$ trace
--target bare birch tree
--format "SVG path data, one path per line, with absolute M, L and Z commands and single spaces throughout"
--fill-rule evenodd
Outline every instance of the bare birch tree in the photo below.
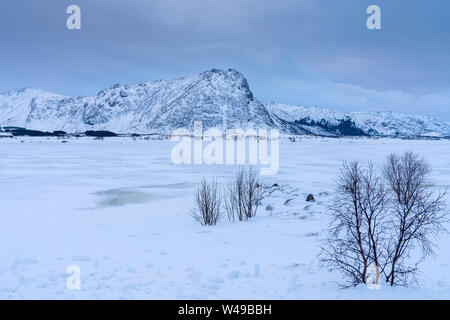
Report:
M 374 172 L 373 165 L 369 163 L 368 168 L 362 168 L 359 162 L 343 163 L 337 183 L 337 192 L 330 208 L 333 218 L 330 227 L 328 236 L 322 248 L 322 263 L 329 268 L 340 271 L 348 281 L 344 287 L 353 286 L 367 282 L 367 271 L 372 265 L 380 270 L 384 268 L 383 259 L 384 255 L 382 251 L 384 238 L 383 227 L 387 225 L 386 214 L 386 193 L 381 180 Z
M 407 152 L 400 156 L 393 154 L 389 155 L 383 172 L 385 180 L 392 194 L 391 215 L 393 230 L 387 247 L 388 255 L 388 267 L 385 271 L 386 280 L 391 286 L 398 285 L 406 285 L 417 269 L 418 263 L 427 256 L 433 253 L 433 244 L 432 240 L 439 232 L 444 230 L 444 224 L 447 220 L 445 212 L 445 204 L 443 200 L 445 193 L 434 194 L 429 188 L 430 165 L 417 155 L 411 152 Z M 419 258 L 412 262 L 411 251 L 417 247 L 422 250 Z
M 383 175 L 377 175 L 371 163 L 364 169 L 358 162 L 344 163 L 338 179 L 336 195 L 330 208 L 333 217 L 329 230 L 328 236 L 324 241 L 321 260 L 324 265 L 341 272 L 348 281 L 346 287 L 368 282 L 368 269 L 373 266 L 377 272 L 377 282 L 380 275 L 384 276 L 386 282 L 392 285 L 407 285 L 414 276 L 418 265 L 425 257 L 433 253 L 433 238 L 444 230 L 444 223 L 448 221 L 446 214 L 444 200 L 445 192 L 436 194 L 430 189 L 430 167 L 427 162 L 412 152 L 407 152 L 400 156 L 391 153 L 383 170 Z

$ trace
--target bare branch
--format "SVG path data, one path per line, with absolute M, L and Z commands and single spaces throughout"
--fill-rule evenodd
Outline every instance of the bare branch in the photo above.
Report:
M 203 225 L 216 225 L 218 221 L 222 216 L 221 209 L 221 200 L 220 191 L 217 183 L 214 179 L 212 182 L 208 182 L 204 177 L 201 183 L 201 185 L 196 191 L 194 195 L 195 199 L 196 208 L 191 209 L 191 216 L 198 222 Z

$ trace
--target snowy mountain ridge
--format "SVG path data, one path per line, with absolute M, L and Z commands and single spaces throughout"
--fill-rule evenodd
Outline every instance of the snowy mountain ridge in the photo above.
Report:
M 38 130 L 63 130 L 69 132 L 79 132 L 87 130 L 108 130 L 120 133 L 169 133 L 178 128 L 192 128 L 194 120 L 202 120 L 204 127 L 215 127 L 224 129 L 253 127 L 258 128 L 273 128 L 274 124 L 266 108 L 259 102 L 255 100 L 245 78 L 235 70 L 230 69 L 226 71 L 214 69 L 197 75 L 168 81 L 158 80 L 133 86 L 117 85 L 101 91 L 95 97 L 66 97 L 43 92 L 37 89 L 27 88 L 16 91 L 9 91 L 0 95 L 0 126 L 17 126 Z
M 445 137 L 450 136 L 450 126 L 448 122 L 439 121 L 427 116 L 402 114 L 389 111 L 355 112 L 343 112 L 317 107 L 294 106 L 270 102 L 264 104 L 271 114 L 282 119 L 290 119 L 290 121 L 309 129 L 315 133 L 321 134 L 320 130 L 339 135 L 356 136 L 412 136 Z
M 36 130 L 49 131 L 62 130 L 73 133 L 89 130 L 106 130 L 118 133 L 154 133 L 169 134 L 174 130 L 180 128 L 192 129 L 194 121 L 201 120 L 204 128 L 215 127 L 224 130 L 231 128 L 277 128 L 288 134 L 344 135 L 359 136 L 372 135 L 395 136 L 450 136 L 450 124 L 438 121 L 425 116 L 404 115 L 390 112 L 363 112 L 345 113 L 317 107 L 292 106 L 274 103 L 262 103 L 255 99 L 246 79 L 242 74 L 233 69 L 223 70 L 213 69 L 202 73 L 172 80 L 156 80 L 132 86 L 118 85 L 102 90 L 94 97 L 69 97 L 46 92 L 38 89 L 28 88 L 13 90 L 0 94 L 0 127 L 15 126 Z

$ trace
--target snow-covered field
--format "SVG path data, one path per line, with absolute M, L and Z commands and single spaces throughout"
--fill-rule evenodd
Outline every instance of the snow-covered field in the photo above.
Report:
M 229 222 L 225 217 L 216 227 L 204 227 L 195 223 L 188 213 L 193 204 L 193 192 L 203 176 L 225 182 L 235 174 L 235 166 L 178 166 L 171 163 L 170 154 L 174 142 L 137 140 L 117 137 L 96 142 L 90 138 L 71 139 L 65 144 L 54 138 L 0 139 L 0 299 L 109 299 L 345 299 L 450 298 L 450 234 L 445 234 L 437 240 L 436 257 L 427 260 L 421 265 L 418 286 L 411 288 L 391 288 L 384 286 L 379 290 L 370 290 L 364 286 L 340 291 L 336 283 L 341 281 L 340 274 L 318 268 L 319 242 L 330 218 L 325 208 L 333 194 L 335 178 L 342 160 L 372 160 L 380 166 L 388 153 L 409 150 L 421 153 L 432 164 L 434 187 L 442 189 L 450 184 L 450 141 L 302 138 L 295 142 L 283 141 L 280 147 L 280 172 L 274 176 L 263 177 L 264 184 L 271 187 L 256 218 L 247 222 Z M 66 286 L 68 265 L 78 265 L 81 269 L 81 290 L 69 290 Z M 317 202 L 308 204 L 305 200 L 308 193 L 314 194 Z M 271 204 L 273 211 L 265 210 Z

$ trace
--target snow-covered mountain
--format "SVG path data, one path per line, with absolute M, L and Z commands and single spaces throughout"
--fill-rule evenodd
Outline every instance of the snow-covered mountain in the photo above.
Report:
M 29 88 L 16 91 L 10 91 L 0 95 L 0 126 L 18 126 L 36 130 L 63 130 L 69 132 L 78 132 L 88 130 L 108 130 L 120 133 L 169 133 L 178 128 L 192 128 L 195 120 L 202 120 L 204 128 L 215 127 L 223 129 L 232 128 L 268 128 L 275 127 L 272 119 L 264 105 L 255 100 L 246 80 L 240 72 L 230 69 L 226 71 L 214 69 L 200 74 L 168 81 L 158 80 L 133 86 L 117 85 L 101 91 L 94 97 L 64 97 Z
M 389 112 L 372 112 L 344 113 L 316 107 L 291 106 L 273 103 L 262 103 L 255 99 L 244 76 L 233 69 L 223 70 L 213 69 L 199 74 L 168 81 L 158 80 L 133 86 L 117 85 L 101 91 L 95 97 L 67 97 L 30 88 L 6 92 L 0 95 L 0 127 L 17 126 L 35 130 L 49 131 L 62 130 L 72 133 L 90 130 L 106 130 L 121 133 L 169 133 L 178 128 L 192 129 L 194 121 L 201 120 L 204 128 L 216 127 L 224 130 L 230 128 L 279 128 L 283 133 L 296 134 L 340 135 L 437 136 L 450 136 L 450 125 L 424 116 L 403 115 Z
M 288 120 L 316 134 L 332 134 L 354 136 L 360 136 L 364 135 L 373 136 L 438 136 L 436 137 L 450 136 L 450 124 L 426 116 L 414 115 L 408 115 L 391 112 L 352 112 L 346 113 L 318 107 L 310 107 L 286 105 L 270 102 L 264 104 L 273 117 Z

